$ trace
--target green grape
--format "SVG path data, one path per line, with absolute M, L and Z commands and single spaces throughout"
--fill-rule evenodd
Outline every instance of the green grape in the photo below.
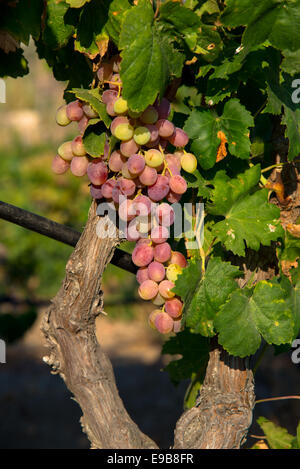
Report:
M 127 112 L 128 110 L 128 105 L 126 100 L 121 97 L 119 97 L 114 103 L 114 110 L 116 114 L 122 114 Z
M 197 160 L 195 156 L 191 153 L 184 153 L 181 157 L 180 161 L 181 163 L 182 168 L 187 172 L 189 173 L 193 173 L 196 170 L 197 166 Z
M 124 141 L 130 140 L 133 136 L 134 130 L 132 126 L 130 124 L 126 123 L 122 123 L 115 127 L 114 134 L 119 140 Z
M 135 142 L 139 145 L 144 145 L 150 141 L 151 136 L 151 132 L 146 127 L 140 126 L 140 127 L 135 128 L 133 137 Z

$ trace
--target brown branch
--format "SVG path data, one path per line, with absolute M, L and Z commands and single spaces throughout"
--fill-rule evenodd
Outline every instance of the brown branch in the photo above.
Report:
M 92 448 L 112 448 L 116 449 L 151 448 L 156 448 L 155 443 L 140 431 L 136 424 L 129 417 L 119 396 L 116 385 L 111 364 L 97 341 L 95 333 L 95 318 L 102 312 L 102 303 L 101 280 L 104 269 L 111 260 L 114 250 L 118 244 L 118 240 L 109 238 L 100 239 L 96 234 L 96 228 L 99 218 L 96 214 L 96 203 L 93 201 L 85 229 L 79 241 L 66 266 L 66 275 L 62 286 L 45 315 L 42 327 L 49 349 L 49 356 L 43 359 L 52 367 L 54 372 L 60 374 L 69 389 L 82 409 L 83 415 L 81 420 L 83 428 L 91 442 Z M 110 224 L 109 219 L 105 217 L 102 223 Z

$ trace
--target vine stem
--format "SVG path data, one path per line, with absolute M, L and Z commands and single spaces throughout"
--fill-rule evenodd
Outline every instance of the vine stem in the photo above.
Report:
M 260 399 L 260 400 L 255 401 L 255 405 L 260 403 L 267 402 L 283 400 L 293 399 L 300 400 L 300 396 L 294 395 L 296 396 L 283 396 L 271 398 Z

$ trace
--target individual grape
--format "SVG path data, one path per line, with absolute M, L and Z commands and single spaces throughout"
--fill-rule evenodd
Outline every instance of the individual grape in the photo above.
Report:
M 116 112 L 114 110 L 114 103 L 117 98 L 114 98 L 106 104 L 106 112 L 112 117 L 113 117 L 117 116 Z
M 127 112 L 128 110 L 128 105 L 127 100 L 121 97 L 119 97 L 114 103 L 114 110 L 116 114 L 123 114 Z
M 181 160 L 181 165 L 184 170 L 189 173 L 193 173 L 196 170 L 197 166 L 197 160 L 195 156 L 191 153 L 186 153 L 182 155 Z
M 84 146 L 82 136 L 76 136 L 71 143 L 71 147 L 72 151 L 75 156 L 82 156 L 86 155 L 86 150 Z
M 87 118 L 91 119 L 99 117 L 98 113 L 88 104 L 84 104 L 82 107 L 84 113 Z
M 171 257 L 171 248 L 169 244 L 170 243 L 165 242 L 160 244 L 159 244 L 154 247 L 154 260 L 158 262 L 163 263 L 167 262 Z
M 165 197 L 166 197 L 168 193 L 170 188 L 169 185 L 169 181 L 167 177 L 166 176 L 158 175 L 156 181 L 153 185 L 148 187 L 148 195 L 153 201 L 157 202 L 161 200 Z
M 179 172 L 181 169 L 181 163 L 180 158 L 176 157 L 175 154 L 169 154 L 169 153 L 165 155 L 165 160 L 168 166 L 173 167 L 175 166 Z
M 170 258 L 169 263 L 172 264 L 176 264 L 180 266 L 181 268 L 185 268 L 187 266 L 187 262 L 186 259 L 183 254 L 178 251 L 173 251 Z
M 141 194 L 136 197 L 133 202 L 134 202 L 134 206 L 136 211 L 137 216 L 147 216 L 151 213 L 152 203 L 150 199 L 146 196 Z
M 102 82 L 110 80 L 113 74 L 113 64 L 108 62 L 104 62 L 100 67 L 97 72 L 97 76 L 100 82 Z
M 167 138 L 172 136 L 175 130 L 175 127 L 173 123 L 166 119 L 161 119 L 157 121 L 155 125 L 157 126 L 159 136 L 164 137 L 162 138 Z
M 158 293 L 154 299 L 152 301 L 153 304 L 157 306 L 162 306 L 165 302 L 166 300 Z
M 56 112 L 56 123 L 61 126 L 67 126 L 71 121 L 68 116 L 67 113 L 67 105 L 63 105 L 58 108 Z
M 114 90 L 105 90 L 103 93 L 101 98 L 103 103 L 106 104 L 113 101 L 114 103 L 118 96 L 118 92 Z
M 122 123 L 115 127 L 114 133 L 115 137 L 119 139 L 119 140 L 126 141 L 132 139 L 134 130 L 132 126 L 128 123 Z
M 162 312 L 160 309 L 155 309 L 157 310 L 153 310 L 150 314 L 148 318 L 148 322 L 151 328 L 156 329 L 155 322 L 155 320 L 156 316 Z
M 66 112 L 67 116 L 70 121 L 79 121 L 83 116 L 83 111 L 81 103 L 77 100 L 69 103 L 66 108 Z
M 105 182 L 106 182 L 108 175 L 108 171 L 107 167 L 105 163 L 99 159 L 96 159 L 90 163 L 89 164 L 87 168 L 87 174 L 90 181 L 95 185 L 101 185 Z
M 141 122 L 142 122 L 145 124 L 153 124 L 157 121 L 158 117 L 158 113 L 154 106 L 148 106 L 148 108 L 144 111 L 140 117 Z
M 175 317 L 173 320 L 174 323 L 173 328 L 173 332 L 176 333 L 180 332 L 182 324 L 182 322 L 181 318 L 176 319 Z
M 155 226 L 151 231 L 151 239 L 157 244 L 165 243 L 169 236 L 169 229 L 164 226 Z
M 83 135 L 89 123 L 89 119 L 86 115 L 82 115 L 84 116 L 78 121 L 78 129 L 80 134 Z
M 170 189 L 175 193 L 181 195 L 186 192 L 187 188 L 187 184 L 185 180 L 182 176 L 178 175 L 175 175 L 170 178 L 169 183 Z
M 173 330 L 174 322 L 172 318 L 166 313 L 165 312 L 161 312 L 155 316 L 154 323 L 156 328 L 160 333 L 165 334 L 169 333 Z
M 152 149 L 145 152 L 145 161 L 148 166 L 153 168 L 157 168 L 158 167 L 163 163 L 164 159 L 164 155 L 160 151 L 155 149 Z
M 171 226 L 174 222 L 175 215 L 173 209 L 169 204 L 165 203 L 160 203 L 156 208 L 156 216 L 159 223 L 159 224 L 167 227 Z
M 163 97 L 161 100 L 161 101 L 156 107 L 158 113 L 159 119 L 167 119 L 169 116 L 171 111 L 171 107 L 170 103 L 167 99 Z
M 122 169 L 122 176 L 127 179 L 135 179 L 136 177 L 136 175 L 131 174 L 128 168 L 128 163 L 127 161 L 123 164 Z
M 170 263 L 172 264 L 169 264 L 166 270 L 166 276 L 168 280 L 175 282 L 180 274 L 182 273 L 182 269 L 179 265 Z
M 117 73 L 110 78 L 109 88 L 115 90 L 119 90 L 119 89 L 122 85 L 121 79 L 119 74 Z M 117 84 L 114 84 L 115 83 Z
M 117 184 L 118 188 L 119 188 L 122 195 L 129 197 L 133 195 L 136 189 L 136 186 L 133 180 L 127 179 L 122 177 L 118 179 Z
M 102 187 L 104 186 L 98 186 L 91 184 L 90 189 L 90 193 L 93 199 L 101 199 L 103 196 Z
M 158 140 L 159 139 L 158 130 L 156 126 L 156 125 L 151 124 L 147 124 L 145 127 L 149 130 L 150 134 L 150 139 L 149 143 L 154 145 Z
M 183 130 L 179 128 L 175 128 L 175 130 L 172 136 L 168 138 L 169 142 L 176 147 L 183 147 L 187 144 L 189 140 L 188 136 Z
M 152 261 L 153 257 L 153 253 L 154 251 L 153 247 L 147 244 L 137 244 L 132 253 L 132 260 L 135 265 L 139 267 L 149 266 L 147 265 Z
M 60 175 L 65 173 L 69 168 L 70 167 L 70 163 L 61 158 L 59 155 L 56 155 L 53 160 L 52 163 L 52 171 L 56 174 Z
M 144 170 L 139 174 L 139 178 L 140 182 L 146 186 L 151 186 L 156 183 L 157 177 L 157 172 L 155 168 L 152 168 L 148 166 L 145 166 Z
M 83 176 L 87 173 L 87 169 L 89 164 L 89 160 L 84 156 L 79 157 L 75 156 L 73 158 L 71 162 L 70 169 L 72 173 L 73 174 L 78 177 L 82 177 Z
M 113 198 L 112 197 L 112 191 L 115 186 L 116 186 L 117 182 L 115 179 L 109 178 L 111 179 L 107 179 L 107 181 L 101 186 L 102 188 L 102 195 L 107 199 Z
M 175 284 L 171 281 L 167 280 L 163 280 L 159 285 L 159 292 L 162 297 L 166 299 L 170 299 L 174 297 L 175 295 L 175 293 L 171 291 L 175 286 Z
M 71 161 L 74 156 L 72 149 L 72 142 L 70 141 L 68 141 L 61 144 L 58 149 L 58 153 L 60 157 L 66 161 Z
M 120 150 L 122 154 L 123 155 L 128 158 L 129 157 L 132 155 L 137 153 L 139 149 L 139 147 L 133 138 L 131 140 L 125 141 L 120 144 Z
M 167 201 L 172 204 L 179 202 L 182 196 L 183 195 L 177 194 L 173 193 L 175 192 L 170 191 L 166 197 Z
M 125 199 L 120 203 L 119 207 L 118 212 L 120 218 L 124 221 L 131 221 L 135 216 L 135 212 L 132 206 L 132 200 L 130 199 Z
M 177 297 L 170 299 L 165 302 L 165 310 L 167 314 L 173 318 L 177 318 L 181 316 L 183 307 L 183 304 Z
M 115 129 L 116 129 L 118 125 L 123 124 L 129 124 L 129 121 L 127 117 L 125 116 L 119 116 L 115 118 L 114 118 L 111 123 L 110 128 L 111 133 L 115 136 Z
M 135 217 L 133 220 L 129 222 L 126 231 L 126 237 L 127 241 L 134 242 L 138 241 L 141 237 L 141 235 L 139 231 L 138 230 L 138 225 L 137 220 Z
M 148 234 L 151 228 L 151 218 L 150 220 L 149 216 L 141 216 L 141 215 L 136 218 L 137 224 L 137 228 L 141 236 L 144 237 Z
M 156 282 L 161 282 L 165 277 L 165 268 L 162 263 L 156 262 L 158 261 L 152 261 L 148 266 L 148 273 L 149 279 L 150 279 Z
M 151 133 L 147 127 L 142 126 L 138 126 L 140 127 L 135 128 L 133 136 L 134 141 L 139 145 L 144 145 L 148 143 L 150 141 L 151 137 Z
M 110 170 L 114 172 L 119 172 L 121 171 L 123 166 L 126 161 L 126 158 L 124 157 L 123 156 L 119 150 L 115 150 L 110 156 L 109 158 L 108 165 Z
M 145 280 L 139 287 L 138 292 L 140 297 L 145 300 L 150 300 L 154 298 L 157 295 L 158 291 L 158 284 L 152 280 Z
M 149 280 L 148 269 L 148 267 L 142 267 L 138 269 L 136 274 L 136 278 L 139 284 L 143 283 L 144 281 Z
M 135 154 L 131 156 L 130 157 L 127 163 L 129 172 L 134 175 L 138 175 L 139 174 L 144 170 L 145 166 L 145 160 L 143 156 L 139 154 Z

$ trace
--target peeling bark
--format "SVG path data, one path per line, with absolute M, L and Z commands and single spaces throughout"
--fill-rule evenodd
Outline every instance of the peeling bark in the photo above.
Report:
M 95 319 L 102 311 L 102 301 L 101 282 L 103 271 L 112 258 L 115 249 L 118 244 L 118 239 L 110 238 L 100 239 L 96 234 L 96 228 L 99 218 L 96 214 L 96 203 L 93 201 L 85 229 L 76 246 L 66 266 L 66 275 L 61 288 L 53 300 L 45 315 L 42 327 L 49 349 L 49 356 L 43 358 L 51 366 L 54 373 L 59 373 L 74 396 L 81 408 L 83 413 L 81 420 L 82 426 L 90 441 L 92 448 L 112 448 L 116 449 L 151 448 L 156 448 L 156 444 L 139 430 L 126 411 L 117 389 L 111 363 L 97 341 L 95 333 Z M 111 222 L 107 217 L 102 223 L 109 229 Z

